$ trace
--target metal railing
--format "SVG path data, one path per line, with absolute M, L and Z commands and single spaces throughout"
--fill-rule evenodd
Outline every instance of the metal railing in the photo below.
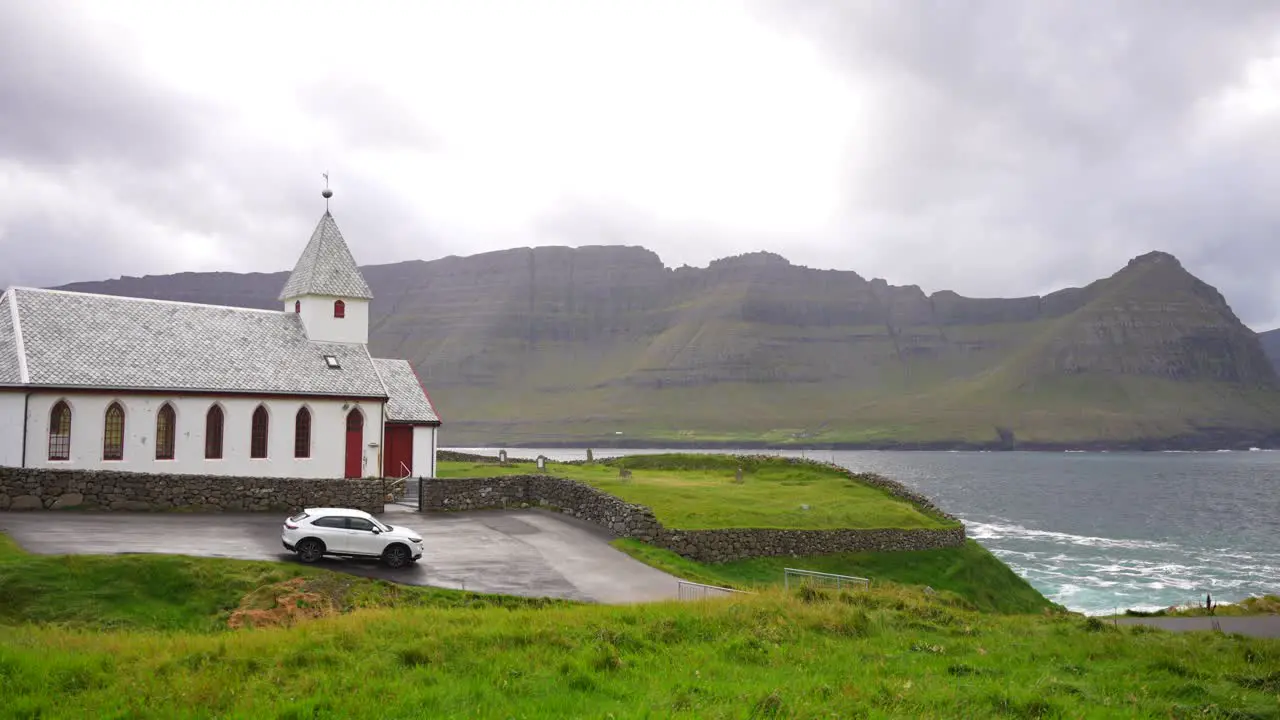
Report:
M 784 568 L 784 589 L 789 590 L 794 582 L 797 587 L 807 584 L 833 586 L 838 590 L 848 587 L 859 589 L 868 589 L 870 584 L 870 579 L 866 578 L 790 568 Z
M 724 587 L 708 585 L 688 581 L 678 580 L 678 596 L 680 600 L 694 600 L 705 599 L 709 597 L 716 597 L 729 596 L 733 594 L 753 594 L 748 592 Z

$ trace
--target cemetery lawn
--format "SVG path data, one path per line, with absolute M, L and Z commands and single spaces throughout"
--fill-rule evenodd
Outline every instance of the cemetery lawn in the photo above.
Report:
M 783 529 L 863 529 L 880 528 L 929 529 L 956 527 L 958 523 L 933 515 L 870 484 L 852 479 L 833 468 L 788 462 L 781 458 L 739 458 L 717 455 L 669 454 L 624 457 L 586 464 L 548 462 L 543 473 L 580 481 L 627 501 L 650 507 L 659 521 L 668 528 L 689 530 L 732 528 Z M 436 470 L 441 479 L 539 473 L 533 462 L 512 462 L 504 465 L 496 462 L 440 461 Z M 737 468 L 743 468 L 743 482 L 736 483 Z M 623 469 L 631 471 L 630 478 L 620 476 Z

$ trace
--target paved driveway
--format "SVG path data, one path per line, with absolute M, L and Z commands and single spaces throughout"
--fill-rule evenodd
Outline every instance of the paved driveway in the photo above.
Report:
M 325 558 L 319 567 L 404 583 L 516 595 L 552 597 L 611 603 L 623 603 L 676 598 L 677 579 L 635 560 L 607 545 L 611 537 L 594 526 L 539 509 L 440 514 L 393 512 L 380 516 L 386 522 L 421 531 L 428 552 L 415 566 L 395 571 L 369 561 Z M 283 515 L 269 514 L 170 514 L 158 513 L 0 512 L 0 532 L 5 532 L 30 552 L 45 554 L 173 553 L 200 556 L 297 562 L 293 554 L 284 550 L 279 539 Z
M 1225 633 L 1237 633 L 1256 637 L 1273 638 L 1280 638 L 1280 616 L 1271 615 L 1259 616 L 1223 616 L 1215 618 L 1205 617 L 1179 617 L 1119 618 L 1118 623 L 1124 625 L 1146 625 L 1172 631 L 1205 631 L 1213 629 L 1213 621 L 1217 619 L 1220 630 Z

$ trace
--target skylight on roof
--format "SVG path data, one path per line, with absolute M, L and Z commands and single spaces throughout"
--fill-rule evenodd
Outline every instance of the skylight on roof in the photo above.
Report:
M 324 360 L 328 368 L 333 369 L 340 369 L 340 364 L 336 356 L 332 355 L 324 355 Z

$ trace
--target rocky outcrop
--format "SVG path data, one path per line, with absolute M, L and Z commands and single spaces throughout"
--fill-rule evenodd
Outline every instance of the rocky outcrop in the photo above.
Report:
M 1218 291 L 1192 275 L 1171 254 L 1154 252 L 1132 259 L 1123 270 L 1084 289 L 1088 301 L 1056 325 L 1055 329 L 1029 345 L 1038 358 L 1028 369 L 1047 374 L 1105 373 L 1123 375 L 1144 375 L 1185 381 L 1206 380 L 1253 385 L 1275 385 L 1277 376 L 1255 333 L 1241 323 Z
M 109 471 L 0 467 L 0 510 L 47 510 L 86 509 L 90 510 L 243 512 L 274 511 L 289 512 L 308 507 L 348 507 L 381 514 L 387 501 L 404 493 L 404 480 L 362 478 L 341 480 L 278 478 L 250 478 L 192 475 L 157 474 Z
M 619 537 L 638 539 L 700 562 L 724 562 L 762 556 L 793 556 L 865 551 L 881 552 L 934 549 L 959 546 L 965 542 L 964 526 L 944 529 L 794 530 L 760 529 L 675 530 L 664 527 L 647 506 L 632 503 L 573 480 L 542 475 L 515 475 L 481 478 L 430 479 L 422 482 L 423 509 L 432 512 L 505 508 L 546 507 L 592 523 Z M 923 511 L 954 520 L 921 496 L 893 481 L 877 478 L 884 483 L 878 486 L 903 498 L 924 501 Z

